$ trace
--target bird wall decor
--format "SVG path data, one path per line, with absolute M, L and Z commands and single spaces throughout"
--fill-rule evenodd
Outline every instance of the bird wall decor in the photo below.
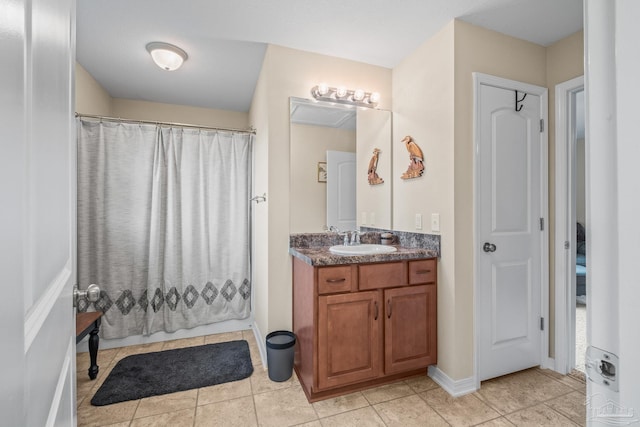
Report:
M 370 185 L 376 185 L 381 184 L 385 181 L 377 175 L 377 171 L 376 173 L 379 154 L 381 150 L 377 148 L 374 148 L 372 157 L 369 163 L 368 170 L 368 181 Z
M 405 145 L 409 153 L 410 163 L 407 170 L 402 174 L 401 178 L 405 180 L 415 178 L 422 176 L 424 170 L 424 166 L 423 161 L 424 159 L 422 151 L 418 145 L 415 142 L 411 136 L 406 136 L 402 141 Z

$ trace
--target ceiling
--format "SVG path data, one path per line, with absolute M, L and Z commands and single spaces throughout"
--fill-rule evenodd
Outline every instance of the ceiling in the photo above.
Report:
M 582 0 L 267 0 L 135 0 L 83 0 L 77 2 L 77 61 L 114 97 L 246 112 L 249 108 L 267 44 L 273 44 L 353 60 L 392 69 L 425 41 L 456 18 L 545 46 L 576 32 L 582 28 Z M 154 65 L 144 46 L 151 41 L 163 41 L 179 46 L 190 56 L 181 69 L 171 72 L 164 71 Z
M 357 122 L 356 109 L 346 107 L 340 104 L 336 105 L 332 103 L 319 103 L 309 100 L 292 97 L 290 107 L 290 122 L 298 124 L 326 127 L 355 131 Z

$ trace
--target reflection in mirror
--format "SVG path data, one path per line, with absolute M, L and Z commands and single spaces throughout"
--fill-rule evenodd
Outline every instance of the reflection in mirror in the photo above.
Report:
M 391 229 L 391 111 L 351 107 L 291 97 L 290 104 L 290 229 L 291 233 L 301 233 L 322 232 L 333 224 L 342 230 L 354 229 L 358 226 Z M 350 166 L 327 166 L 327 183 L 319 178 L 319 165 L 327 161 L 327 151 L 334 152 L 328 157 L 341 159 L 349 156 L 335 153 L 355 153 L 356 165 L 355 174 L 355 188 L 343 181 L 346 173 L 335 173 L 336 169 L 344 171 L 349 170 Z M 377 173 L 384 182 L 377 185 L 370 185 L 368 178 L 369 164 L 375 148 L 381 151 L 378 155 Z M 338 219 L 337 223 L 329 223 L 327 205 Z M 340 183 L 336 183 L 336 176 L 342 176 Z M 344 222 L 345 218 L 354 222 Z

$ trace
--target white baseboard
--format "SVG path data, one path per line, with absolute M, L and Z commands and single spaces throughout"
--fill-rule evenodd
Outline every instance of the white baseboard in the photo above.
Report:
M 255 335 L 254 323 L 251 316 L 241 320 L 231 320 L 200 326 L 190 329 L 179 330 L 173 333 L 161 332 L 157 332 L 148 336 L 140 335 L 133 336 L 117 339 L 106 339 L 100 338 L 99 345 L 99 349 L 105 349 L 144 344 L 167 341 L 178 339 L 190 338 L 207 335 L 253 329 Z M 88 352 L 88 336 L 76 345 L 76 352 Z M 263 350 L 261 346 L 260 351 L 264 362 Z M 256 339 L 260 347 L 261 343 L 256 334 Z
M 544 359 L 542 365 L 541 363 L 541 368 L 556 371 L 555 366 L 555 359 L 553 358 L 547 357 L 545 361 Z
M 254 322 L 252 326 L 252 329 L 259 349 L 260 355 L 262 361 L 263 369 L 267 369 L 266 343 L 265 339 L 259 329 L 258 325 Z
M 470 377 L 459 380 L 453 380 L 436 366 L 428 366 L 428 375 L 448 393 L 454 397 L 458 397 L 475 392 L 477 390 L 476 385 L 476 381 L 474 377 Z

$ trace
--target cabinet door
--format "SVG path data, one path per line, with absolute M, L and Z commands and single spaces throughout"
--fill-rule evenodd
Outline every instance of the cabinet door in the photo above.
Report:
M 324 296 L 319 296 L 318 301 L 318 387 L 321 390 L 375 378 L 381 374 L 381 331 L 380 322 L 382 318 L 383 310 L 380 304 L 380 291 L 363 292 Z
M 436 363 L 437 347 L 436 310 L 437 306 L 436 295 L 436 285 L 423 285 L 385 290 L 384 296 L 385 302 L 385 373 L 390 374 L 424 367 Z

